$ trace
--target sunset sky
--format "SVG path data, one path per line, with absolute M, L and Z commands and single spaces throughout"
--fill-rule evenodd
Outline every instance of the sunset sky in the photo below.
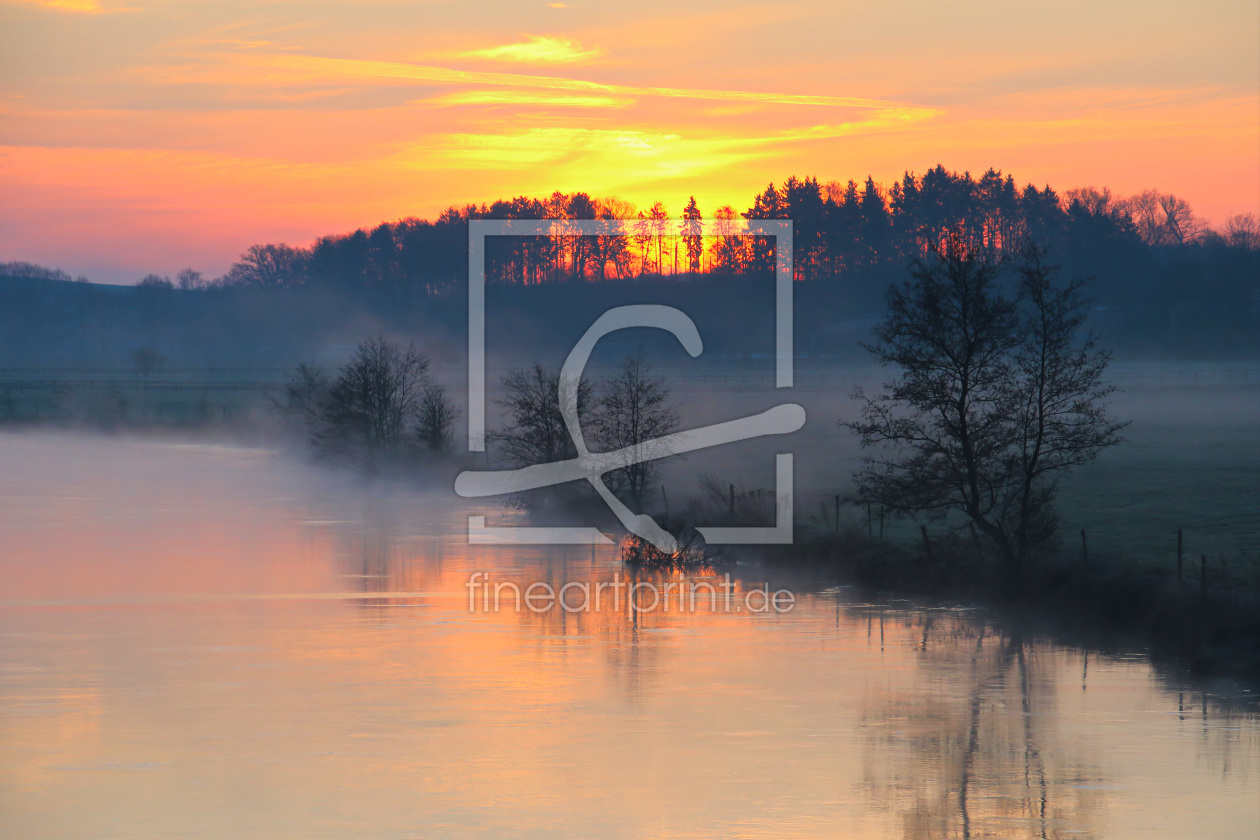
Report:
M 308 243 L 315 237 L 407 216 L 432 217 L 449 205 L 565 190 L 619 196 L 644 206 L 659 198 L 675 213 L 695 193 L 706 216 L 725 202 L 744 210 L 766 183 L 792 174 L 885 181 L 938 164 L 978 174 L 990 166 L 1060 190 L 1092 183 L 1125 195 L 1150 187 L 1180 195 L 1214 225 L 1235 213 L 1260 212 L 1260 6 L 1253 0 L 934 3 L 910 0 L 877 3 L 557 2 L 166 2 L 162 0 L 0 0 L 0 260 L 25 259 L 109 282 L 133 282 L 146 273 L 172 274 L 187 265 L 216 277 L 252 242 Z

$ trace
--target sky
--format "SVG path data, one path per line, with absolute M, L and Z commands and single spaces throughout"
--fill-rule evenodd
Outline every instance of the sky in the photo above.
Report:
M 156 0 L 0 0 L 0 260 L 28 260 L 107 282 L 134 282 L 149 272 L 171 275 L 188 266 L 214 278 L 253 242 L 309 243 L 317 237 L 410 216 L 433 218 L 447 206 L 579 190 L 647 205 L 661 199 L 675 215 L 694 194 L 706 216 L 723 203 L 746 210 L 756 192 L 791 175 L 887 183 L 938 164 L 978 174 L 992 166 L 1024 183 L 1107 187 L 1121 196 L 1152 188 L 1179 195 L 1213 225 L 1236 213 L 1260 213 L 1260 5 L 1253 0 L 964 2 L 811 0 L 770 4 L 513 0 L 197 3 Z

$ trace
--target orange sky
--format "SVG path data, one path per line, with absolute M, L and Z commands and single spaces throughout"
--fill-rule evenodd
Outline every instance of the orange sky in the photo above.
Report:
M 807 2 L 777 4 L 375 0 L 367 2 L 191 3 L 139 0 L 0 0 L 0 260 L 27 259 L 115 283 L 192 266 L 214 277 L 254 241 L 308 242 L 316 236 L 410 215 L 431 217 L 450 204 L 562 190 L 621 196 L 643 206 L 662 198 L 675 214 L 693 192 L 707 215 L 724 202 L 746 209 L 756 191 L 791 174 L 886 181 L 937 164 L 978 173 L 990 166 L 1060 189 L 1095 183 L 1125 195 L 1150 187 L 1180 195 L 1213 224 L 1236 212 L 1260 212 L 1260 10 L 1254 0 L 1080 2 Z

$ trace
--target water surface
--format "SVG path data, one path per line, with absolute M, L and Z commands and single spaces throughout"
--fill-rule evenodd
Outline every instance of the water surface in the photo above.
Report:
M 1140 655 L 1117 659 L 1011 632 L 966 610 L 861 603 L 845 590 L 800 595 L 792 612 L 677 611 L 469 611 L 468 575 L 480 570 L 498 581 L 609 581 L 620 568 L 609 549 L 469 547 L 463 534 L 468 510 L 440 488 L 373 487 L 262 449 L 47 434 L 5 434 L 0 446 L 0 836 L 18 838 L 854 837 L 861 838 L 998 837 L 1254 837 L 1260 824 L 1260 727 L 1241 690 L 1187 688 L 1160 677 Z

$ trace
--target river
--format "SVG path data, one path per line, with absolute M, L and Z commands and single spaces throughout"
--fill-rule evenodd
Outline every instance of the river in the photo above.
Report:
M 512 593 L 529 587 L 625 582 L 612 548 L 468 545 L 467 514 L 511 519 L 500 507 L 469 508 L 444 488 L 371 485 L 263 448 L 42 433 L 0 434 L 0 836 L 8 838 L 633 838 L 1254 837 L 1260 828 L 1260 721 L 1245 687 L 1179 684 L 1139 655 L 1105 655 L 1000 626 L 971 609 L 864 602 L 847 589 L 795 593 L 769 610 L 746 580 L 722 595 L 650 609 L 628 598 L 600 609 L 516 609 Z

